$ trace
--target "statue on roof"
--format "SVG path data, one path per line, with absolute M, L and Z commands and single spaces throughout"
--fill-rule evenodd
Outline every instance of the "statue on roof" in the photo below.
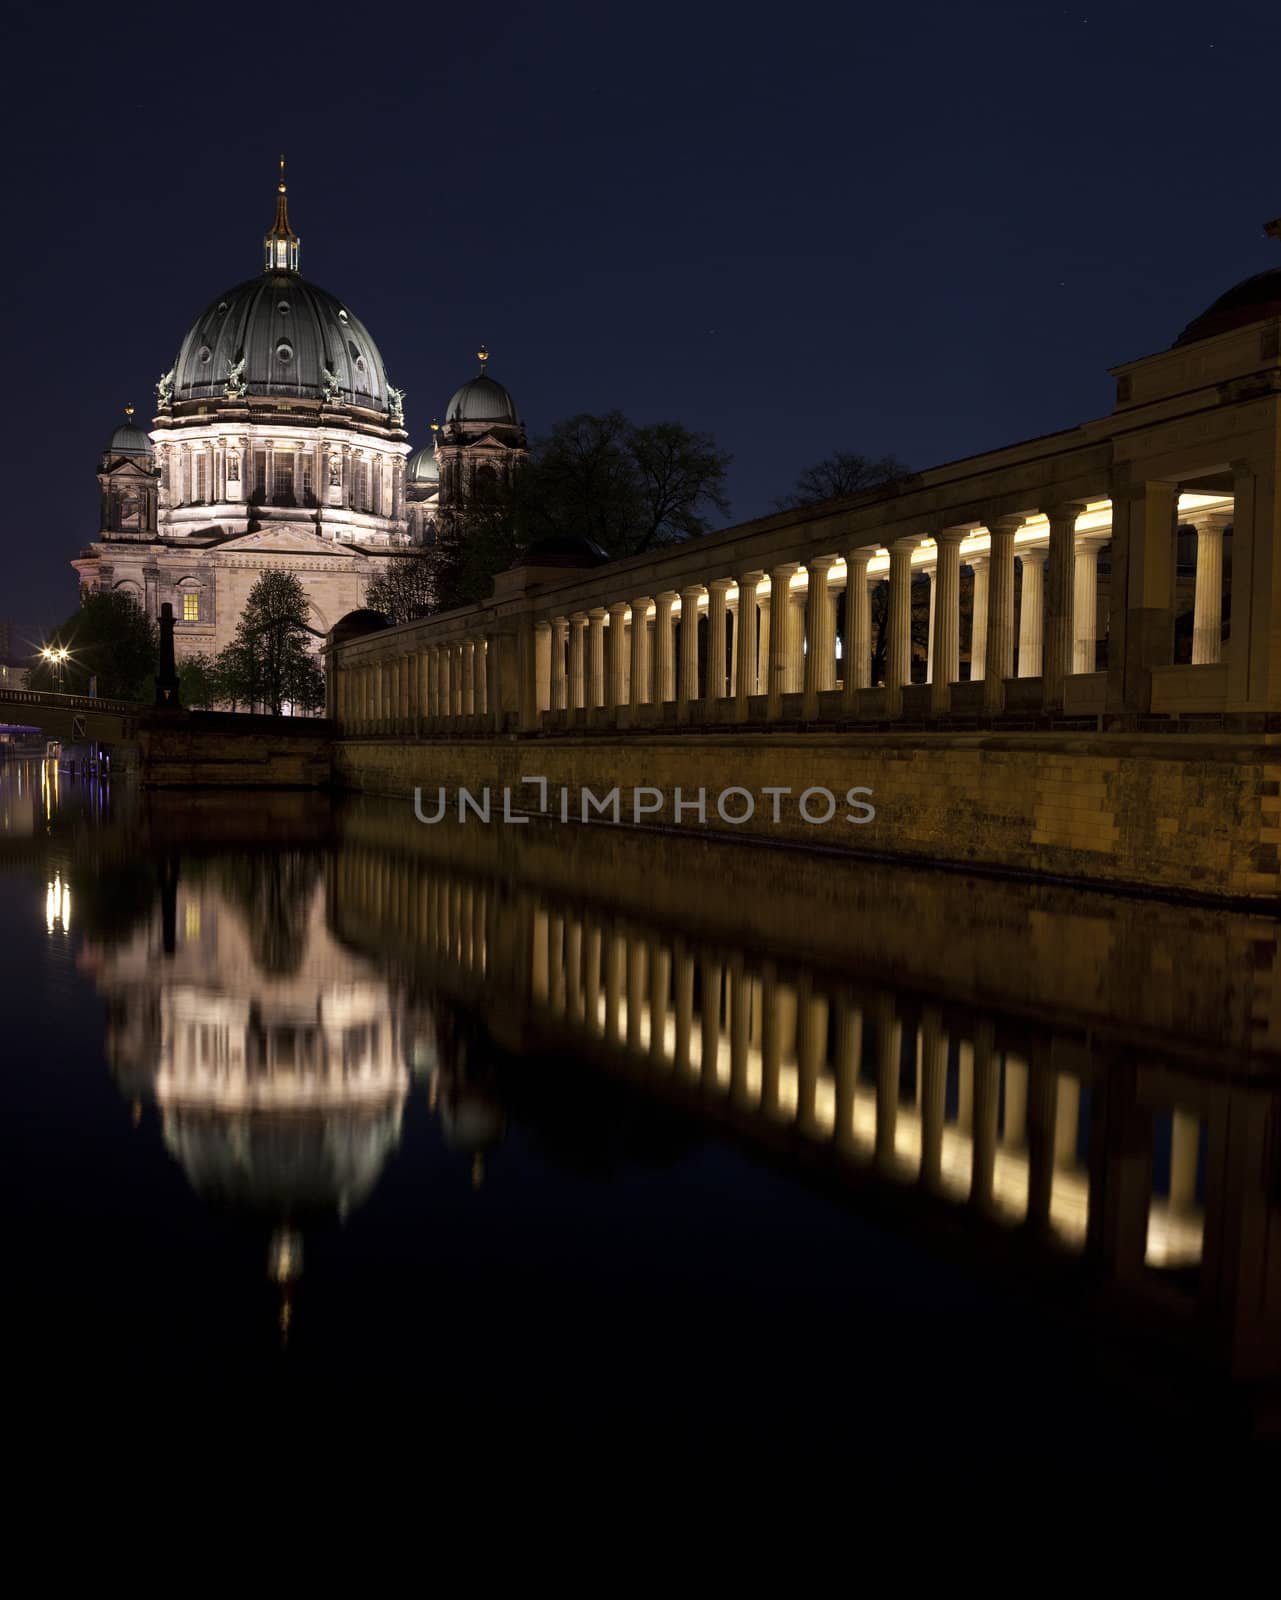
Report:
M 161 375 L 156 385 L 158 404 L 162 409 L 168 407 L 172 401 L 175 376 L 175 369 L 171 368 L 168 372 Z
M 247 394 L 249 388 L 243 378 L 243 374 L 247 359 L 242 355 L 238 361 L 228 361 L 228 374 L 225 393 L 228 398 L 240 398 Z
M 388 383 L 387 390 L 390 421 L 395 425 L 403 423 L 403 402 L 407 392 Z

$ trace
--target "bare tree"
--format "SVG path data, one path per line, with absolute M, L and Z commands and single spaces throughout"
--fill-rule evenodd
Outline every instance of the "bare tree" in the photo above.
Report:
M 911 469 L 891 454 L 874 459 L 853 452 L 838 451 L 803 470 L 798 476 L 790 493 L 772 502 L 775 510 L 786 510 L 852 495 L 871 489 L 901 483 L 913 475 Z

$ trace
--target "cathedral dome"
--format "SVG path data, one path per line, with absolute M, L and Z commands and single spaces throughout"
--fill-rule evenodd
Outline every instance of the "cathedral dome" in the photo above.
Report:
M 122 456 L 149 457 L 153 455 L 153 445 L 147 433 L 132 422 L 133 409 L 131 405 L 126 408 L 126 421 L 117 426 L 111 435 L 103 452 L 104 460 Z
M 433 486 L 439 483 L 440 472 L 433 444 L 429 443 L 420 447 L 409 456 L 406 463 L 405 476 L 407 486 Z
M 513 398 L 505 387 L 487 375 L 485 365 L 488 359 L 488 351 L 483 345 L 478 353 L 481 366 L 479 374 L 458 389 L 449 402 L 446 413 L 446 422 L 490 422 L 513 425 L 520 424 Z
M 182 341 L 172 376 L 172 403 L 226 398 L 230 383 L 239 382 L 249 397 L 260 396 L 330 401 L 378 411 L 389 409 L 386 371 L 376 344 L 360 320 L 336 297 L 290 271 L 267 271 L 224 292 L 206 307 Z

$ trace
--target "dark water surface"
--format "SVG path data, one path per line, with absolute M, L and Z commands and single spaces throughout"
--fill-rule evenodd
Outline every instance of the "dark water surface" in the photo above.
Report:
M 157 1408 L 232 1396 L 302 1401 L 373 1398 L 389 1427 L 406 1407 L 428 1407 L 440 1433 L 499 1441 L 532 1424 L 610 1447 L 951 1446 L 1035 1456 L 1116 1448 L 1153 1460 L 1201 1435 L 1233 1443 L 1274 1428 L 1281 1357 L 1281 965 L 1273 920 L 609 829 L 420 827 L 406 805 L 369 801 L 336 807 L 307 795 L 148 795 L 107 789 L 13 762 L 0 766 L 0 937 L 3 941 L 3 1140 L 12 1370 L 49 1411 L 108 1390 Z

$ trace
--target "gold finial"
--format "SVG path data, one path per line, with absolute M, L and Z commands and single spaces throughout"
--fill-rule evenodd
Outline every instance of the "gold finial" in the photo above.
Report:
M 131 419 L 134 414 L 135 409 L 132 403 L 127 403 L 124 408 L 126 417 Z
M 477 352 L 477 356 L 481 364 L 480 371 L 482 376 L 485 371 L 485 365 L 489 358 L 489 353 L 486 346 L 483 343 Z
M 439 422 L 435 419 L 433 419 L 430 425 L 433 432 L 438 432 L 440 427 Z
M 282 194 L 286 193 L 285 172 L 285 157 L 282 152 L 279 157 L 279 173 L 278 192 Z

